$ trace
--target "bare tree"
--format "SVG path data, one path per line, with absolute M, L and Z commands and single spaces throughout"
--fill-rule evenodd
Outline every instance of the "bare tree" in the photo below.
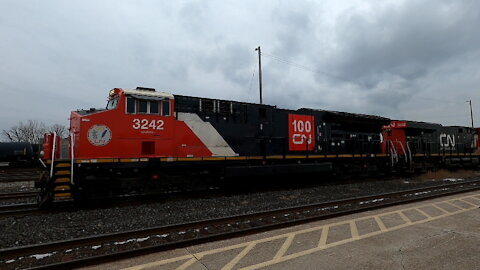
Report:
M 21 122 L 17 125 L 7 130 L 2 130 L 2 134 L 8 141 L 15 142 L 21 142 L 38 143 L 40 139 L 42 139 L 45 133 L 55 131 L 60 137 L 64 138 L 68 136 L 67 128 L 62 125 L 56 124 L 48 128 L 43 122 L 41 122 L 34 120 L 29 120 L 25 123 Z
M 56 132 L 57 136 L 61 137 L 62 138 L 67 138 L 68 136 L 68 130 L 65 125 L 55 124 L 51 126 L 48 129 L 49 132 Z

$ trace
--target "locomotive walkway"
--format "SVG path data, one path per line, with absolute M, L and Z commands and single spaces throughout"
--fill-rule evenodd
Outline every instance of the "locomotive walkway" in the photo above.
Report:
M 480 230 L 478 226 L 480 222 L 480 191 L 456 195 L 374 210 L 300 225 L 288 228 L 269 231 L 236 238 L 151 254 L 82 269 L 126 269 L 130 270 L 151 269 L 327 269 L 477 269 L 480 259 L 477 255 L 480 238 Z

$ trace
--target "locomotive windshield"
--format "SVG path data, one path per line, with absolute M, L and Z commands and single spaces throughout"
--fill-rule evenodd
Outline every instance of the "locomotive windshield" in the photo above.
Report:
M 115 109 L 117 107 L 119 100 L 119 96 L 113 96 L 115 97 L 111 97 L 108 102 L 106 106 L 107 111 L 108 110 Z

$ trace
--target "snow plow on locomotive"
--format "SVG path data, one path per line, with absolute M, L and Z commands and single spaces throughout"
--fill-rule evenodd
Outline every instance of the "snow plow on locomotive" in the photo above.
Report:
M 463 128 L 463 134 L 451 133 L 441 133 L 439 141 L 432 140 L 423 145 L 428 132 L 432 139 L 441 125 L 416 129 L 412 122 L 402 129 L 400 123 L 384 117 L 311 109 L 286 110 L 267 105 L 176 95 L 156 91 L 150 88 L 140 88 L 129 90 L 116 88 L 110 91 L 107 108 L 73 111 L 70 117 L 70 137 L 66 148 L 54 134 L 46 134 L 43 149 L 48 170 L 37 184 L 42 190 L 42 202 L 113 196 L 126 193 L 146 194 L 155 193 L 171 186 L 186 184 L 205 184 L 222 181 L 242 181 L 256 177 L 273 176 L 280 181 L 292 181 L 289 177 L 302 173 L 319 179 L 323 176 L 345 174 L 364 175 L 402 170 L 408 171 L 435 165 L 440 162 L 476 165 L 478 161 L 477 145 L 474 141 L 476 135 L 473 129 Z M 420 166 L 416 165 L 417 158 L 422 161 Z M 450 146 L 453 138 L 455 147 Z M 59 151 L 62 147 L 69 152 Z

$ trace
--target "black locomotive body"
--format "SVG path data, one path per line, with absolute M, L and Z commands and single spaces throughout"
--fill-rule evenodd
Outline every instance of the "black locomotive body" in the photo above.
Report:
M 292 110 L 280 109 L 274 106 L 182 96 L 175 95 L 176 112 L 195 114 L 203 121 L 210 123 L 221 135 L 236 153 L 240 156 L 260 156 L 317 155 L 330 156 L 360 154 L 380 154 L 380 137 L 382 126 L 390 123 L 389 119 L 384 117 L 321 110 L 307 109 Z M 300 136 L 305 134 L 295 133 L 295 129 L 307 131 L 314 136 Z M 297 147 L 292 146 L 292 142 L 298 142 Z M 296 120 L 293 116 L 299 116 L 300 120 Z M 303 127 L 298 123 L 302 123 Z

